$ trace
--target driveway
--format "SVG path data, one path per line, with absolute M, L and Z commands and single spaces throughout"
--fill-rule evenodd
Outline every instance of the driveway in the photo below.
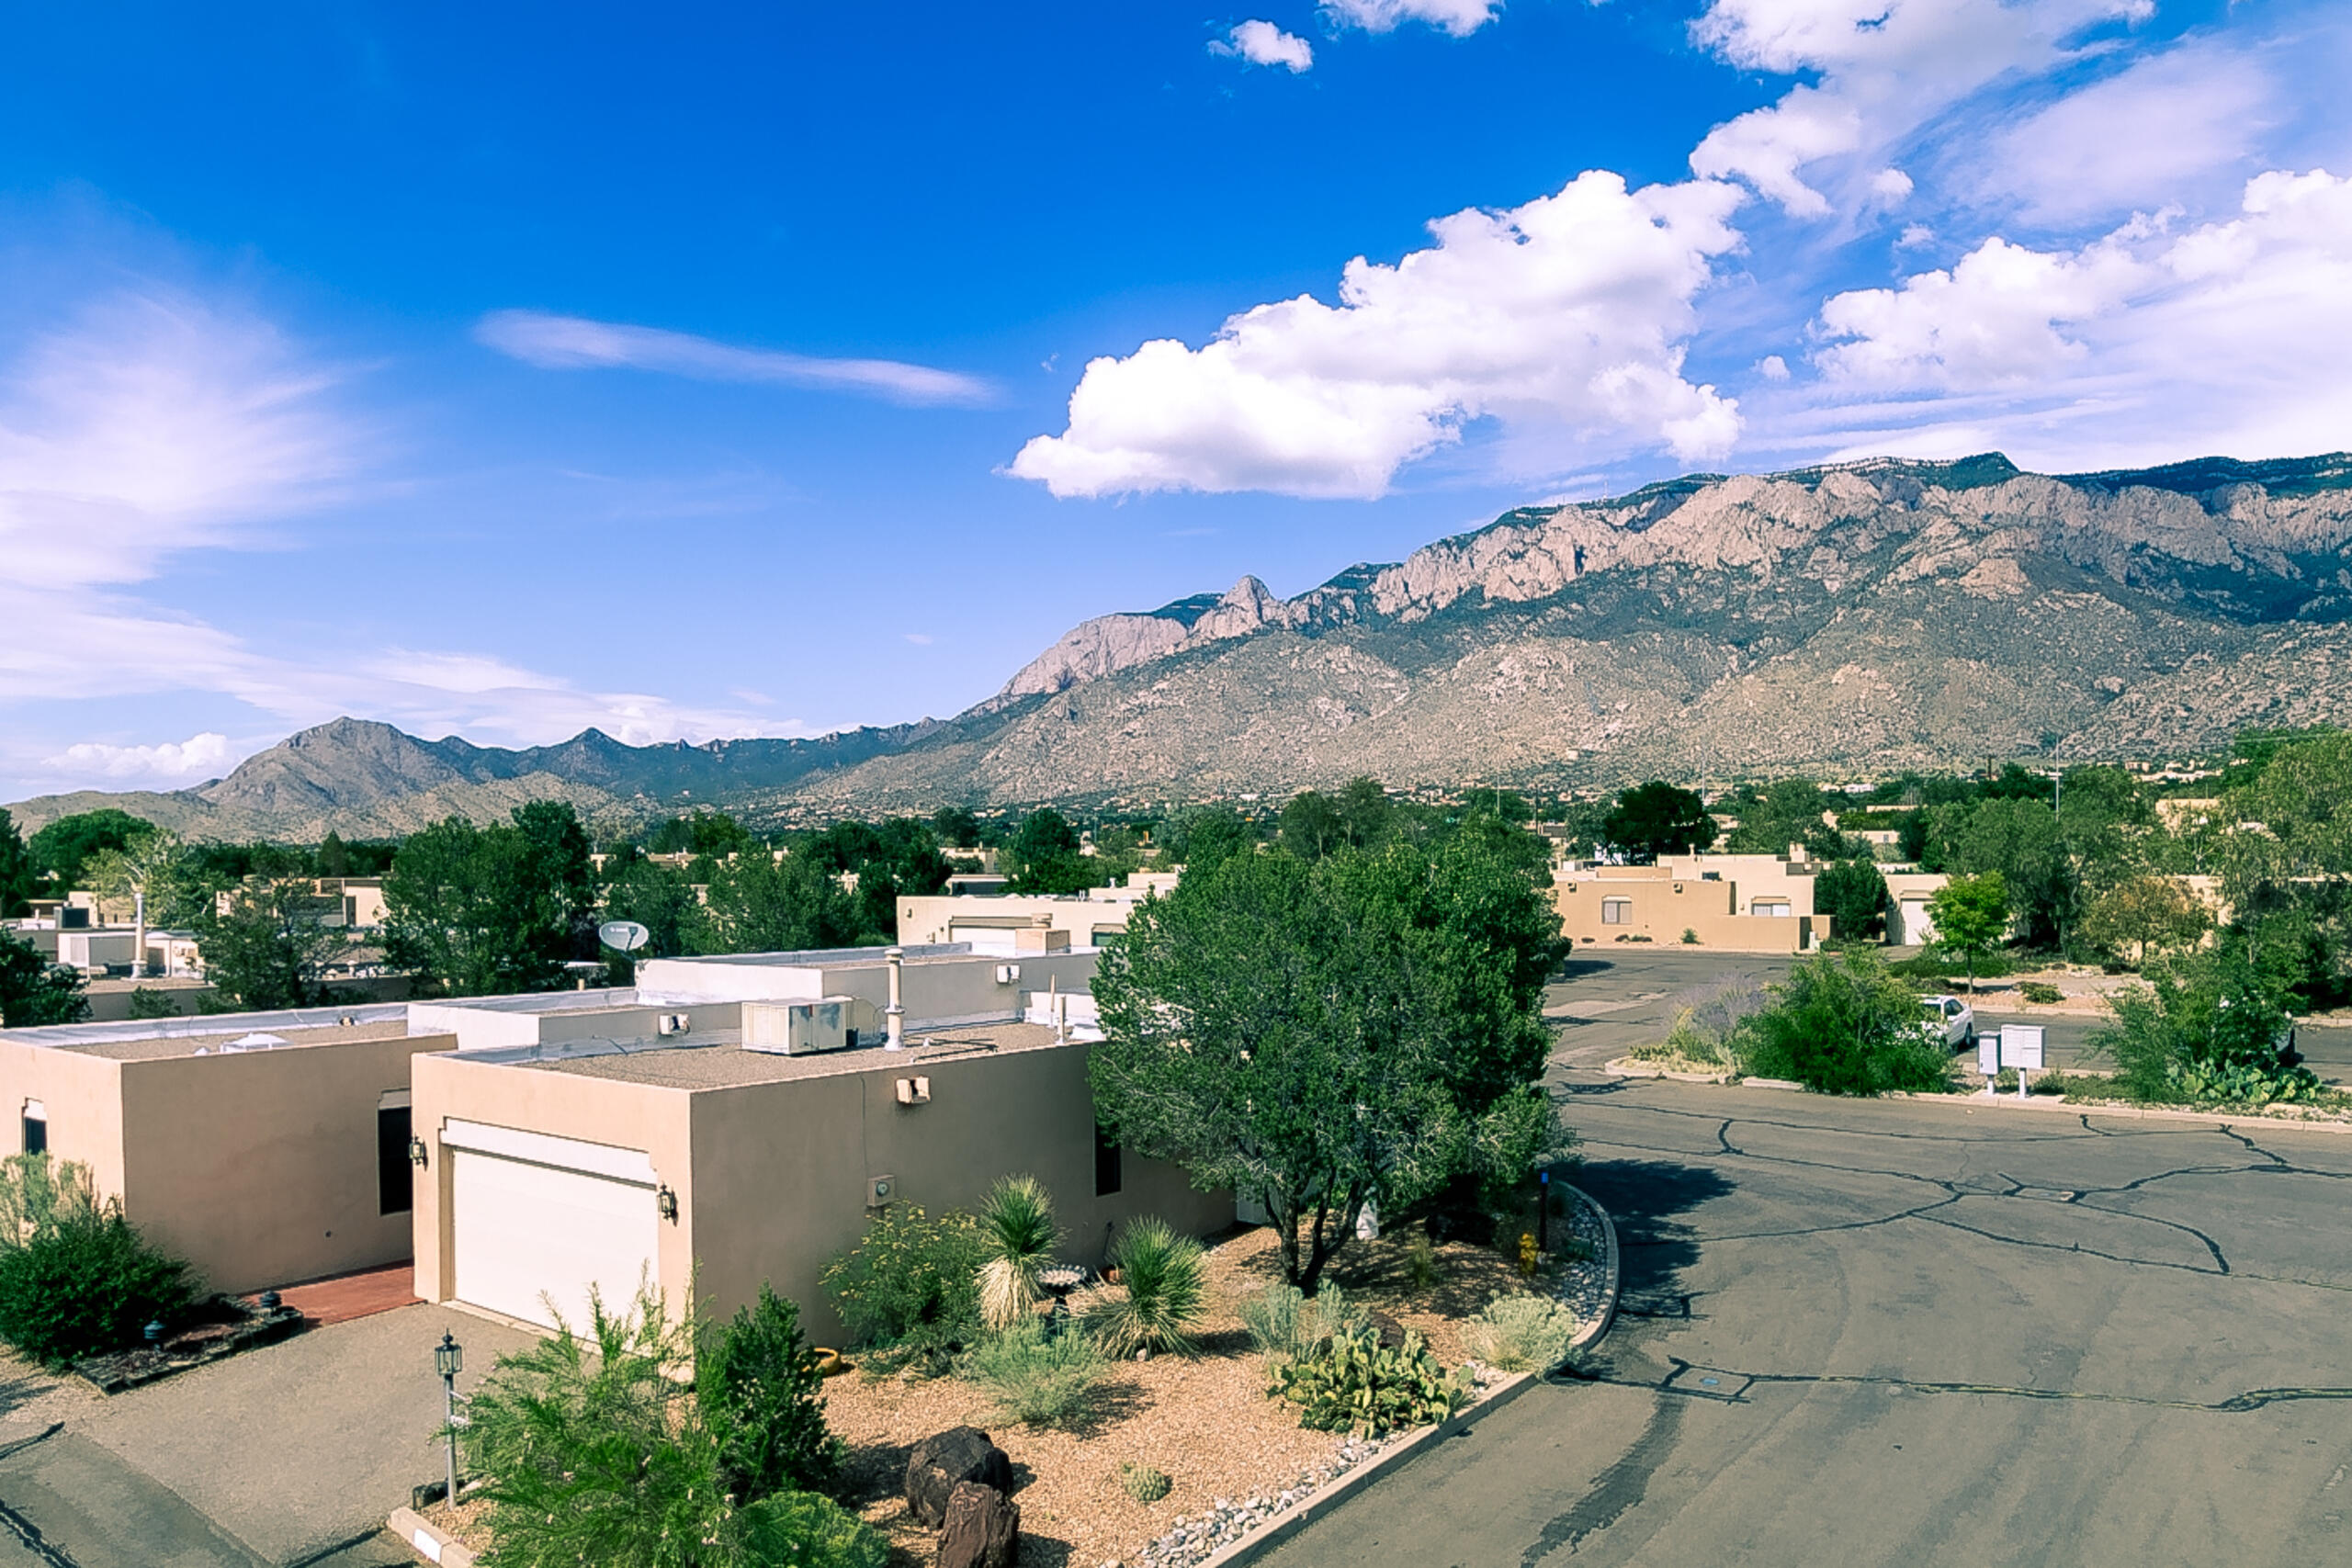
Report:
M 1269 1560 L 1282 1568 L 1371 1563 L 1535 1564 L 2079 1564 L 2120 1568 L 2352 1561 L 2352 1134 L 1985 1108 L 1971 1111 L 1655 1082 L 1603 1084 L 1579 1075 L 1566 1085 L 1566 1117 L 1585 1136 L 1588 1185 L 1619 1217 L 1626 1267 L 1625 1309 L 1585 1382 L 1543 1387 L 1307 1530 Z
M 0 1568 L 36 1562 L 59 1568 L 284 1568 L 295 1564 L 360 1568 L 413 1560 L 375 1540 L 387 1513 L 443 1468 L 433 1436 L 441 1423 L 441 1392 L 430 1352 L 447 1328 L 467 1348 L 461 1392 L 476 1384 L 498 1354 L 529 1343 L 526 1334 L 435 1305 L 416 1305 L 311 1330 L 290 1340 L 110 1398 L 17 1368 L 0 1391 Z

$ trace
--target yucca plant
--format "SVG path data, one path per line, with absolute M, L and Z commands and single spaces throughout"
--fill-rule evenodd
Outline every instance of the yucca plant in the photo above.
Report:
M 1154 1217 L 1132 1221 L 1113 1247 L 1113 1260 L 1119 1271 L 1120 1287 L 1099 1294 L 1086 1308 L 1086 1325 L 1111 1356 L 1125 1358 L 1146 1350 L 1187 1351 L 1192 1348 L 1192 1332 L 1204 1313 L 1206 1293 L 1205 1255 L 1198 1242 L 1180 1235 L 1163 1220 Z
M 986 1258 L 978 1273 L 982 1321 L 991 1329 L 1001 1333 L 1030 1314 L 1042 1297 L 1037 1276 L 1060 1237 L 1054 1221 L 1050 1193 L 1034 1176 L 1021 1175 L 1001 1179 L 983 1201 L 979 1212 Z

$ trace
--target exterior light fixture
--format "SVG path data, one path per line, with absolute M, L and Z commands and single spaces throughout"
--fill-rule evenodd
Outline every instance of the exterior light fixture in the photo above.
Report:
M 447 1459 L 446 1500 L 453 1509 L 457 1501 L 457 1437 L 458 1422 L 453 1382 L 462 1369 L 462 1347 L 456 1342 L 451 1332 L 445 1329 L 440 1344 L 434 1348 L 435 1368 L 445 1385 L 445 1429 L 447 1439 Z
M 409 1142 L 408 1154 L 412 1165 L 419 1168 L 424 1168 L 427 1164 L 428 1153 L 426 1143 L 420 1137 L 413 1136 Z
M 674 1224 L 678 1220 L 679 1209 L 676 1194 L 668 1185 L 662 1185 L 657 1190 L 657 1211 L 662 1219 Z

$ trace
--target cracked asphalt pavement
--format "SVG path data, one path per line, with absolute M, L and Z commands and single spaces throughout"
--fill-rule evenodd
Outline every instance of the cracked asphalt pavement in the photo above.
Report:
M 1625 1259 L 1622 1315 L 1580 1379 L 1544 1385 L 1309 1528 L 1266 1560 L 1283 1568 L 1332 1564 L 2087 1564 L 2324 1563 L 2352 1561 L 2352 1135 L 2285 1127 L 1826 1098 L 1657 1081 L 1612 1082 L 1574 1066 L 1578 1029 L 1567 1027 L 1557 1086 L 1565 1118 L 1584 1138 L 1584 1185 L 1617 1216 Z

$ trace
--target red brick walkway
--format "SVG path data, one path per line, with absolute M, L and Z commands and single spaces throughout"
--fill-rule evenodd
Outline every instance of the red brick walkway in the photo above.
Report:
M 415 1303 L 413 1264 L 401 1264 L 280 1288 L 279 1292 L 285 1303 L 298 1309 L 318 1325 L 332 1325 Z

